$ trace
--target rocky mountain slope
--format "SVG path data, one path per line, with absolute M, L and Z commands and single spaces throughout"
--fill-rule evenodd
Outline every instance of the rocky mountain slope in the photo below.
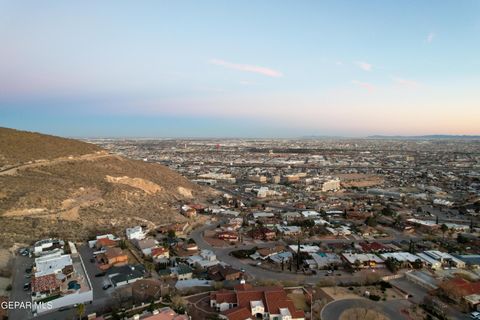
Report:
M 49 236 L 77 240 L 82 240 L 100 232 L 122 232 L 125 227 L 141 224 L 150 226 L 184 219 L 178 212 L 178 205 L 185 202 L 201 202 L 214 194 L 212 190 L 194 184 L 175 172 L 159 164 L 137 161 L 110 154 L 94 145 L 74 140 L 0 128 L 0 157 L 3 161 L 0 171 L 0 246 L 7 247 L 16 242 L 28 243 L 36 239 Z

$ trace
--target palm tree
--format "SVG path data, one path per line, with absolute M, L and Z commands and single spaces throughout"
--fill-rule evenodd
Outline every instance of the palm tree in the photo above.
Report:
M 77 307 L 77 314 L 79 319 L 82 319 L 83 315 L 85 311 L 85 306 L 82 302 L 82 304 L 78 304 Z

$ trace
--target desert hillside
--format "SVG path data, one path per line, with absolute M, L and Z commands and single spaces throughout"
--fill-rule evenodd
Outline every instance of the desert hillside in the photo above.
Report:
M 25 163 L 29 161 L 45 159 L 53 159 L 65 156 L 75 156 L 92 153 L 102 150 L 97 146 L 72 139 L 69 139 L 35 133 L 0 127 L 0 168 L 21 163 Z
M 192 183 L 180 175 L 161 165 L 128 159 L 107 153 L 96 146 L 79 141 L 7 129 L 1 129 L 0 153 L 9 165 L 0 170 L 0 246 L 6 247 L 16 242 L 29 242 L 42 237 L 49 236 L 62 237 L 68 239 L 84 239 L 98 232 L 113 231 L 121 232 L 124 227 L 139 224 L 151 225 L 184 219 L 178 214 L 177 205 L 183 202 L 203 201 L 212 195 L 212 191 Z M 3 140 L 12 142 L 7 144 Z

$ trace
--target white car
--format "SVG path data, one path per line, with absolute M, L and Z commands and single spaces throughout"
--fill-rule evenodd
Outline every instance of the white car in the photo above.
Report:
M 473 319 L 480 319 L 480 312 L 475 312 L 477 311 L 473 312 L 470 314 L 470 317 Z

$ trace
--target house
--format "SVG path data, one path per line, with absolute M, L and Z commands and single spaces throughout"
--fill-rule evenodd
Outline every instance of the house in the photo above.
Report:
M 294 320 L 301 320 L 305 319 L 305 313 L 301 310 L 297 310 L 291 299 L 289 299 L 284 289 L 280 287 L 260 287 L 256 288 L 250 285 L 244 283 L 236 286 L 234 290 L 215 291 L 210 294 L 210 307 L 221 313 L 221 317 L 225 319 L 232 320 L 261 319 Z
M 255 260 L 258 259 L 266 260 L 268 258 L 274 255 L 282 252 L 285 251 L 285 247 L 280 245 L 277 245 L 277 246 L 269 248 L 270 247 L 262 248 L 258 249 L 256 253 L 252 254 L 250 257 Z
M 258 240 L 263 240 L 268 241 L 273 240 L 276 238 L 276 234 L 275 231 L 265 227 L 257 227 L 259 228 L 255 228 L 250 231 L 250 235 L 253 239 Z
M 40 240 L 34 243 L 33 248 L 33 252 L 36 257 L 46 255 L 56 252 L 60 252 L 63 254 L 64 241 L 62 241 L 57 239 L 53 239 L 49 238 L 51 239 L 46 239 Z
M 465 262 L 447 253 L 436 250 L 427 250 L 429 251 L 424 251 L 424 254 L 437 261 L 440 262 L 443 267 L 448 268 L 465 268 L 466 265 Z
M 469 281 L 463 278 L 459 277 L 455 277 L 455 278 L 447 280 L 440 284 L 440 290 L 446 295 L 450 298 L 458 303 L 466 305 L 472 310 L 476 310 L 480 305 L 480 281 Z
M 219 262 L 217 259 L 215 254 L 210 250 L 201 250 L 200 255 L 196 255 L 190 256 L 187 260 L 188 265 L 193 266 L 204 269 L 218 264 Z
M 106 238 L 101 238 L 96 240 L 94 245 L 95 249 L 99 250 L 103 248 L 111 247 L 115 247 L 118 245 L 118 241 L 105 237 Z
M 185 280 L 192 279 L 193 274 L 193 270 L 187 265 L 183 264 L 180 264 L 176 267 L 171 269 L 172 272 L 174 276 L 176 276 L 178 280 Z
M 60 292 L 61 282 L 54 273 L 33 277 L 31 283 L 32 293 L 35 293 L 35 297 L 37 295 L 44 294 L 49 295 L 55 293 Z
M 85 271 L 85 267 L 77 252 L 75 245 L 70 242 L 70 248 L 72 255 L 64 255 L 59 252 L 48 256 L 44 256 L 36 258 L 32 274 L 31 282 L 32 294 L 31 298 L 33 302 L 38 302 L 32 304 L 32 312 L 35 314 L 41 314 L 45 312 L 76 304 L 87 303 L 93 301 L 93 292 L 89 277 Z M 38 303 L 40 301 L 50 301 L 49 305 Z
M 168 248 L 160 247 L 155 247 L 157 248 L 152 248 L 151 253 L 151 255 L 155 262 L 161 262 L 167 259 L 169 259 L 170 255 L 169 254 L 169 250 Z
M 290 252 L 281 252 L 269 256 L 270 261 L 277 264 L 281 264 L 289 261 L 293 258 L 293 254 Z
M 460 260 L 464 262 L 466 266 L 469 266 L 474 269 L 479 269 L 480 267 L 480 255 L 478 254 L 471 254 L 467 255 L 456 255 L 455 257 Z
M 316 211 L 310 210 L 306 210 L 308 211 L 302 211 L 301 213 L 304 218 L 308 219 L 312 219 L 320 217 L 320 213 Z
M 408 252 L 393 252 L 389 253 L 384 253 L 380 254 L 380 256 L 383 260 L 392 259 L 399 262 L 401 266 L 405 266 L 409 267 L 413 264 L 419 262 L 419 263 L 423 263 L 420 257 L 416 255 L 412 254 Z
M 141 226 L 134 226 L 136 227 L 126 229 L 126 235 L 127 239 L 131 240 L 135 239 L 136 240 L 141 240 L 145 238 L 146 237 L 146 233 L 143 230 Z
M 292 211 L 294 212 L 287 212 L 281 213 L 281 216 L 284 221 L 295 221 L 300 219 L 302 215 L 298 212 Z
M 104 253 L 100 253 L 96 258 L 99 263 L 99 268 L 103 270 L 107 270 L 113 266 L 122 266 L 127 264 L 128 262 L 128 256 L 124 253 L 122 249 L 115 247 L 113 248 L 106 248 L 106 251 Z
M 132 288 L 132 294 L 134 301 L 141 303 L 147 301 L 154 301 L 159 299 L 163 296 L 167 295 L 169 292 L 169 285 L 159 280 L 155 279 L 140 279 L 133 283 Z
M 93 240 L 88 241 L 88 244 L 90 248 L 96 248 L 98 249 L 102 247 L 96 247 L 96 244 L 99 239 L 103 239 L 105 238 L 116 242 L 117 244 L 120 239 L 117 237 L 111 234 L 107 234 L 103 235 L 95 236 L 97 237 Z
M 221 281 L 228 280 L 226 281 L 239 280 L 242 276 L 242 272 L 229 266 L 217 265 L 210 267 L 207 269 L 208 277 L 212 280 L 217 281 Z
M 217 238 L 231 242 L 237 242 L 239 239 L 238 235 L 236 232 L 228 231 L 222 231 L 218 233 L 217 234 Z
M 154 310 L 149 314 L 136 315 L 131 318 L 128 319 L 130 320 L 189 320 L 188 316 L 184 314 L 177 314 L 174 310 L 169 307 L 165 307 L 157 310 Z
M 442 267 L 442 263 L 439 261 L 435 259 L 424 253 L 417 253 L 416 255 L 419 257 L 424 265 L 434 270 L 440 269 Z
M 63 255 L 57 254 L 56 255 L 46 256 L 40 257 L 35 259 L 35 265 L 33 269 L 35 277 L 40 277 L 45 275 L 54 274 L 61 274 L 70 275 L 73 271 L 73 264 L 71 256 L 67 254 Z
M 381 268 L 385 267 L 384 262 L 381 258 L 374 254 L 369 254 L 361 253 L 363 254 L 355 253 L 342 253 L 342 258 L 353 268 Z
M 153 249 L 158 247 L 158 245 L 157 241 L 151 238 L 145 238 L 147 239 L 138 240 L 134 240 L 135 246 L 146 256 L 151 256 L 152 251 Z
M 109 279 L 111 283 L 114 287 L 119 287 L 127 284 L 136 282 L 136 281 L 144 278 L 145 272 L 145 268 L 141 265 L 124 265 L 122 266 L 115 266 L 110 269 L 106 272 Z
M 333 267 L 337 266 L 337 267 L 341 265 L 342 263 L 341 257 L 334 253 L 329 253 L 320 252 L 316 253 L 312 253 L 311 256 L 313 258 L 306 261 L 311 269 L 324 269 Z
M 296 226 L 286 226 L 277 224 L 276 227 L 279 233 L 283 234 L 285 236 L 289 236 L 291 237 L 296 236 L 302 233 L 302 229 L 300 227 Z
M 373 253 L 386 252 L 391 251 L 391 248 L 389 248 L 386 246 L 380 243 L 376 242 L 362 242 L 358 245 L 360 246 L 362 251 L 368 253 Z

